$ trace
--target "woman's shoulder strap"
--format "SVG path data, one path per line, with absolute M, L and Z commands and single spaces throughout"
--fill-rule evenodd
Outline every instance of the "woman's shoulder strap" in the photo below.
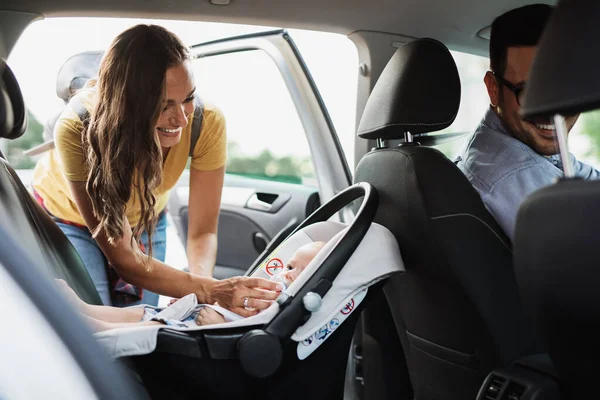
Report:
M 191 135 L 191 139 L 189 153 L 189 157 L 193 157 L 193 153 L 197 142 L 201 134 L 203 120 L 204 108 L 204 104 L 201 98 L 197 94 L 194 99 L 195 108 L 193 122 L 192 120 Z

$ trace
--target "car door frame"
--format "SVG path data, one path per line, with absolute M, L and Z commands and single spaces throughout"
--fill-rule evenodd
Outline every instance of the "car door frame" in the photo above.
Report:
M 290 94 L 306 135 L 317 180 L 320 199 L 325 202 L 350 185 L 352 181 L 352 176 L 332 121 L 319 91 L 301 54 L 287 30 L 280 29 L 237 36 L 206 42 L 191 46 L 191 54 L 193 59 L 215 56 L 237 52 L 261 50 L 271 57 L 278 69 Z

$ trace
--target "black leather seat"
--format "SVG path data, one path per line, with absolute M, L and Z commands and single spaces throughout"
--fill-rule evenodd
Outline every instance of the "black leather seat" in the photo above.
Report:
M 504 365 L 526 353 L 533 341 L 531 331 L 522 311 L 521 303 L 512 267 L 512 253 L 509 241 L 484 206 L 479 196 L 458 168 L 440 152 L 411 141 L 411 136 L 441 130 L 453 123 L 460 103 L 460 82 L 458 72 L 451 54 L 442 43 L 429 39 L 420 39 L 399 48 L 387 65 L 368 100 L 358 131 L 360 138 L 377 140 L 378 145 L 361 159 L 355 173 L 355 182 L 369 182 L 379 191 L 380 203 L 375 221 L 387 227 L 397 238 L 408 273 L 392 278 L 386 286 L 385 291 L 403 347 L 414 392 L 415 399 L 474 399 L 486 375 L 496 366 Z M 385 142 L 392 139 L 406 139 L 404 144 L 389 148 Z
M 2 219 L 2 224 L 10 224 L 22 234 L 27 231 L 33 231 L 41 253 L 39 260 L 47 269 L 53 277 L 64 279 L 84 301 L 90 304 L 102 304 L 91 278 L 77 252 L 66 237 L 46 212 L 40 207 L 27 190 L 16 173 L 0 153 L 0 174 L 3 184 L 0 191 L 0 205 L 9 215 L 6 220 Z M 0 68 L 3 72 L 5 88 L 13 104 L 20 102 L 21 106 L 14 107 L 15 110 L 25 110 L 19 87 L 10 69 L 4 61 L 0 60 Z M 2 137 L 9 139 L 16 139 L 26 132 L 27 125 L 26 112 L 21 112 L 14 118 L 15 126 L 9 131 L 2 130 Z

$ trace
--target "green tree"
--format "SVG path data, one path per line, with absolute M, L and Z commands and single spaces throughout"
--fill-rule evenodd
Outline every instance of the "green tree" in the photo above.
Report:
M 228 145 L 228 160 L 226 169 L 228 174 L 234 174 L 259 179 L 300 184 L 303 182 L 303 176 L 310 178 L 314 178 L 312 168 L 308 168 L 311 162 L 309 158 L 302 159 L 290 156 L 276 157 L 270 150 L 266 149 L 262 151 L 256 156 L 248 156 L 243 154 L 242 150 L 238 144 L 231 141 Z
M 249 156 L 243 153 L 243 150 L 238 142 L 231 141 L 227 143 L 228 151 L 226 171 L 230 174 L 265 180 L 302 184 L 304 180 L 303 178 L 314 181 L 315 178 L 310 157 L 301 158 L 289 156 L 277 157 L 270 150 L 265 149 L 255 156 Z
M 587 155 L 595 158 L 600 160 L 600 110 L 594 110 L 596 111 L 586 112 L 580 116 L 580 122 L 582 126 L 581 132 L 590 139 L 592 145 Z
M 36 161 L 30 157 L 24 155 L 23 151 L 27 150 L 39 144 L 43 143 L 43 126 L 28 109 L 28 116 L 29 120 L 27 129 L 23 136 L 15 140 L 9 141 L 6 142 L 6 157 L 10 164 L 16 169 L 31 169 L 35 166 Z

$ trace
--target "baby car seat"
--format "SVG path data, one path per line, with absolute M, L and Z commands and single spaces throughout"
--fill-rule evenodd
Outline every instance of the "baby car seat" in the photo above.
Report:
M 134 364 L 152 398 L 225 398 L 246 399 L 297 398 L 326 399 L 343 398 L 344 380 L 349 349 L 359 311 L 392 273 L 404 270 L 396 240 L 386 228 L 371 222 L 378 205 L 377 193 L 370 184 L 358 183 L 343 191 L 308 217 L 279 247 L 251 267 L 247 275 L 263 275 L 269 267 L 286 263 L 273 263 L 273 258 L 278 258 L 311 241 L 324 241 L 328 242 L 295 281 L 284 291 L 270 308 L 255 316 L 223 324 L 176 330 L 164 325 L 113 330 L 97 334 L 97 338 L 113 358 L 128 357 Z M 349 226 L 328 220 L 341 209 L 360 197 L 364 197 L 354 220 Z

